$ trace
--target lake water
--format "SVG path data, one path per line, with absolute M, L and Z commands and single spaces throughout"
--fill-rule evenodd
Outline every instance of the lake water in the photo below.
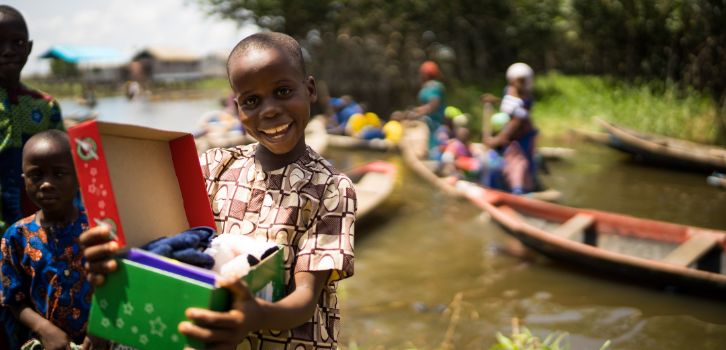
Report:
M 326 156 L 342 169 L 375 159 L 389 160 L 399 166 L 398 184 L 391 199 L 356 227 L 356 269 L 354 277 L 341 283 L 342 315 L 342 345 L 367 349 L 441 348 L 486 349 L 495 342 L 496 331 L 510 332 L 513 317 L 538 335 L 557 331 L 567 332 L 571 349 L 597 349 L 606 340 L 612 340 L 611 349 L 654 350 L 679 349 L 726 350 L 726 302 L 689 296 L 606 279 L 601 275 L 573 269 L 541 257 L 525 261 L 508 255 L 499 250 L 509 239 L 500 228 L 485 219 L 477 209 L 465 202 L 445 197 L 407 170 L 396 154 L 328 150 Z M 553 174 L 544 177 L 544 182 L 564 193 L 562 203 L 578 207 L 588 207 L 685 224 L 726 230 L 726 192 L 706 186 L 705 176 L 645 167 L 610 149 L 589 144 L 573 143 L 579 154 L 570 161 L 549 163 Z M 151 103 L 129 102 L 122 98 L 101 99 L 98 109 L 101 119 L 186 131 L 193 130 L 199 117 L 206 111 L 217 108 L 216 100 L 179 101 Z M 65 113 L 79 108 L 69 102 L 62 102 Z

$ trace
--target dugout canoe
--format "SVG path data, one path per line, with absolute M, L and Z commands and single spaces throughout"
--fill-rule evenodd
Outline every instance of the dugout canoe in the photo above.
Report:
M 428 138 L 429 132 L 428 127 L 425 123 L 418 121 L 407 121 L 404 125 L 404 135 L 402 140 L 399 145 L 404 162 L 412 171 L 447 195 L 453 197 L 464 198 L 461 193 L 449 179 L 440 177 L 435 172 L 437 165 L 437 161 L 426 160 L 428 153 Z M 557 201 L 561 196 L 561 192 L 551 189 L 528 193 L 526 196 L 548 201 Z
M 601 119 L 595 119 L 609 134 L 610 143 L 613 148 L 635 155 L 639 159 L 652 163 L 682 170 L 687 170 L 703 172 L 710 172 L 715 171 L 726 172 L 726 149 L 714 146 L 706 145 L 679 139 L 639 132 L 619 126 Z
M 552 258 L 588 269 L 597 270 L 614 279 L 627 278 L 636 281 L 648 282 L 660 286 L 676 287 L 684 290 L 726 296 L 726 283 L 724 251 L 726 247 L 726 232 L 671 223 L 588 209 L 580 209 L 554 204 L 484 188 L 460 180 L 456 186 L 472 203 L 486 212 L 511 235 L 530 248 Z
M 211 128 L 205 133 L 195 137 L 195 142 L 200 153 L 212 148 L 225 148 L 257 142 L 254 138 L 244 133 L 238 128 L 225 128 Z M 324 153 L 327 148 L 328 143 L 327 136 L 328 138 L 324 120 L 320 117 L 314 117 L 307 125 L 305 132 L 306 143 L 314 150 L 320 154 Z
M 395 165 L 387 162 L 379 161 L 368 163 L 345 172 L 354 183 L 357 200 L 357 211 L 356 218 L 359 219 L 366 217 L 372 211 L 384 202 L 391 194 L 395 186 L 396 174 L 397 171 Z
M 356 149 L 372 151 L 393 151 L 397 149 L 397 145 L 390 141 L 383 139 L 377 139 L 367 140 L 344 135 L 336 135 L 328 134 L 328 142 L 330 147 L 342 149 Z

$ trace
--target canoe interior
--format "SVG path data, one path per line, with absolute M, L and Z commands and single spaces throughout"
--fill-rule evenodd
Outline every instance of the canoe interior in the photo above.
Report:
M 503 215 L 513 222 L 519 221 L 524 225 L 532 227 L 550 233 L 554 232 L 566 222 L 576 215 L 581 214 L 592 216 L 594 220 L 592 227 L 596 236 L 596 247 L 603 250 L 627 256 L 657 261 L 662 261 L 693 236 L 701 233 L 720 237 L 720 242 L 713 248 L 720 257 L 718 272 L 721 276 L 726 274 L 726 233 L 663 222 L 642 219 L 616 214 L 591 210 L 583 210 L 523 199 L 504 194 L 488 201 Z M 566 238 L 578 243 L 586 242 L 585 232 L 582 231 Z M 691 268 L 696 268 L 697 262 L 687 266 Z M 710 256 L 714 255 L 712 250 Z

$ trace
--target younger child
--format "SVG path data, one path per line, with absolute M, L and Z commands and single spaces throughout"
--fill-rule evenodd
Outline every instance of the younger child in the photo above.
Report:
M 39 133 L 29 139 L 23 150 L 22 167 L 26 191 L 33 202 L 42 209 L 36 213 L 17 222 L 6 231 L 0 243 L 2 254 L 0 269 L 2 276 L 2 286 L 0 300 L 4 306 L 11 310 L 19 324 L 14 322 L 4 323 L 5 328 L 24 326 L 31 331 L 30 337 L 37 338 L 45 349 L 67 349 L 71 342 L 81 344 L 84 340 L 92 290 L 91 284 L 87 281 L 79 241 L 80 234 L 87 229 L 87 218 L 73 203 L 78 190 L 70 147 L 67 135 L 60 131 L 52 130 Z M 15 339 L 24 342 L 30 339 Z
M 300 46 L 294 39 L 284 34 L 267 32 L 252 35 L 242 40 L 232 51 L 228 60 L 229 82 L 234 91 L 241 121 L 247 131 L 258 143 L 226 149 L 212 149 L 203 154 L 200 159 L 219 234 L 236 234 L 276 243 L 284 246 L 286 297 L 275 303 L 252 297 L 246 287 L 237 281 L 225 281 L 219 285 L 229 288 L 236 297 L 229 312 L 217 312 L 195 308 L 186 309 L 186 315 L 192 322 L 183 322 L 178 326 L 181 333 L 221 349 L 233 349 L 243 342 L 242 349 L 283 348 L 290 349 L 333 348 L 337 346 L 340 318 L 336 294 L 336 282 L 353 274 L 353 244 L 356 203 L 356 195 L 351 181 L 305 144 L 304 129 L 310 118 L 310 105 L 317 100 L 315 79 L 306 74 Z M 100 226 L 83 233 L 82 238 L 93 281 L 102 283 L 105 275 L 117 267 L 112 255 L 119 247 L 110 241 L 108 229 Z

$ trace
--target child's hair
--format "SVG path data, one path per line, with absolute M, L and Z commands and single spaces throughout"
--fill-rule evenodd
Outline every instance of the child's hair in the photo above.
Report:
M 245 54 L 248 50 L 255 49 L 273 49 L 280 50 L 296 64 L 303 75 L 306 75 L 305 65 L 301 47 L 295 39 L 288 35 L 277 32 L 260 32 L 249 36 L 243 39 L 234 47 L 229 56 L 227 62 L 227 68 L 228 74 L 231 61 Z
M 6 5 L 0 5 L 0 20 L 8 19 L 17 20 L 18 24 L 22 24 L 23 28 L 26 33 L 28 32 L 26 23 L 24 18 L 22 14 L 16 9 L 10 6 Z
M 70 144 L 68 136 L 65 132 L 54 129 L 43 131 L 32 136 L 26 143 L 23 149 L 23 153 L 30 149 L 34 144 L 41 141 L 45 141 L 53 144 L 54 146 L 61 147 L 64 151 L 67 150 L 69 155 L 69 159 L 71 159 L 71 155 Z

